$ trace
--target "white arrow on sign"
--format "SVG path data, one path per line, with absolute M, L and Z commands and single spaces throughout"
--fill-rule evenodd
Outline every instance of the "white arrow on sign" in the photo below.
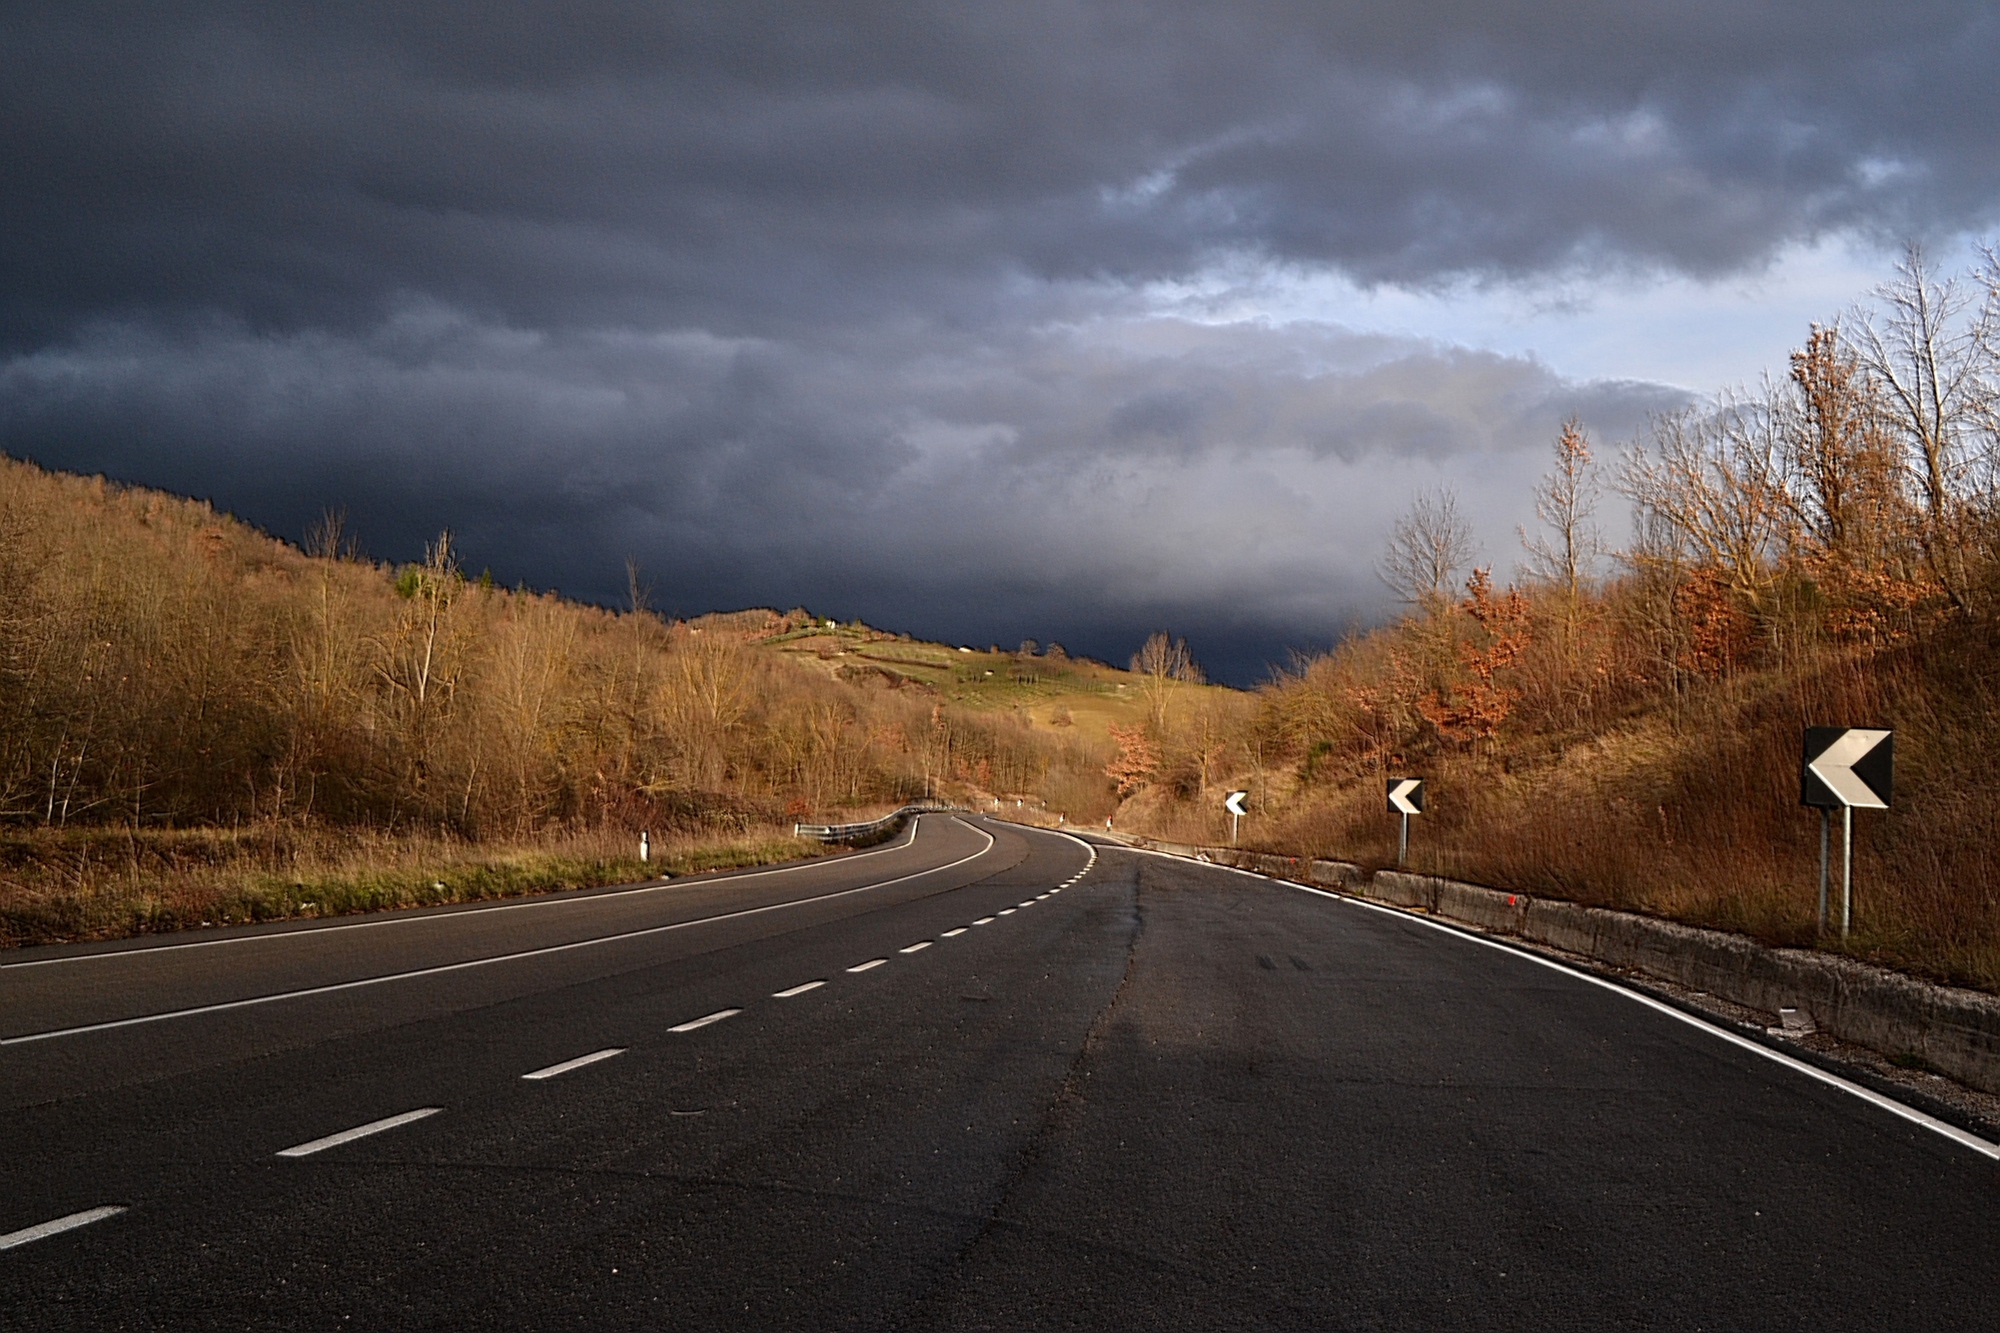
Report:
M 1888 730 L 1853 728 L 1848 730 L 1807 766 L 1846 806 L 1859 808 L 1888 809 L 1888 805 L 1867 782 L 1854 772 L 1854 766 L 1866 758 L 1878 745 L 1893 734 Z
M 1411 800 L 1412 795 L 1421 789 L 1422 779 L 1402 779 L 1389 789 L 1388 796 L 1392 809 L 1406 815 L 1422 813 L 1421 805 Z
M 1250 795 L 1248 791 L 1239 790 L 1230 792 L 1225 799 L 1225 809 L 1233 815 L 1240 816 L 1248 813 L 1243 801 Z

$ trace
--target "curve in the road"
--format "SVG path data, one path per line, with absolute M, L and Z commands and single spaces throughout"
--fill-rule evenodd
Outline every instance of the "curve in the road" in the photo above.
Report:
M 681 921 L 502 954 L 215 1003 L 0 1038 L 0 1046 L 12 1046 L 247 1008 L 283 1001 L 427 977 L 561 953 L 820 903 L 878 890 L 925 876 L 952 870 L 984 857 L 996 845 L 992 835 L 966 824 L 987 841 L 984 849 L 946 864 L 850 888 Z M 94 958 L 116 958 L 122 954 L 97 954 Z M 138 949 L 127 953 L 152 953 L 158 949 Z M 463 914 L 425 919 L 450 920 Z

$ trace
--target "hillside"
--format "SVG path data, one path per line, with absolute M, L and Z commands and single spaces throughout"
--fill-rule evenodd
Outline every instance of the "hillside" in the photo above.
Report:
M 1102 819 L 1113 807 L 1107 728 L 1144 712 L 1140 677 L 1060 654 L 968 652 L 858 625 L 832 626 L 806 612 L 743 611 L 672 622 L 636 604 L 613 611 L 466 575 L 446 534 L 415 564 L 394 567 L 361 557 L 331 523 L 301 550 L 199 502 L 0 458 L 0 938 L 15 941 L 439 898 L 632 876 L 639 829 L 694 864 L 802 853 L 789 823 L 889 808 L 917 795 L 1019 800 L 1079 819 Z
M 1142 687 L 1133 673 L 1087 659 L 1069 658 L 1056 644 L 1036 654 L 924 642 L 858 625 L 826 627 L 827 621 L 762 640 L 773 649 L 834 679 L 868 688 L 900 689 L 914 687 L 923 694 L 977 711 L 1015 715 L 1041 728 L 1075 728 L 1075 735 L 1106 742 L 1110 725 L 1140 723 L 1147 711 Z
M 1566 426 L 1539 494 L 1555 528 L 1510 588 L 1479 568 L 1457 588 L 1442 581 L 1450 559 L 1409 559 L 1427 524 L 1406 519 L 1383 567 L 1426 570 L 1399 621 L 1358 636 L 1267 686 L 1220 738 L 1211 772 L 1254 793 L 1242 841 L 1265 851 L 1393 864 L 1398 821 L 1386 811 L 1385 778 L 1422 777 L 1429 808 L 1412 821 L 1411 867 L 1508 889 L 1627 909 L 1745 933 L 1771 944 L 1834 950 L 1953 983 L 2000 991 L 2000 576 L 2000 505 L 1989 490 L 1925 492 L 1919 462 L 1897 465 L 1893 414 L 1853 362 L 1819 331 L 1766 403 L 1658 420 L 1644 452 L 1628 455 L 1621 481 L 1643 540 L 1598 576 L 1584 572 L 1578 504 L 1596 484 L 1582 428 Z M 1799 803 L 1802 734 L 1810 726 L 1892 728 L 1896 739 L 1893 807 L 1854 812 L 1854 930 L 1839 934 L 1839 817 L 1834 817 L 1831 922 L 1819 925 L 1820 815 Z M 1119 825 L 1185 841 L 1217 841 L 1229 827 L 1217 801 L 1170 763 L 1133 763 Z M 1201 729 L 1197 718 L 1172 716 L 1150 731 L 1164 752 Z
M 2000 743 L 2000 640 L 1987 625 L 1961 625 L 1881 653 L 1834 646 L 1794 665 L 1751 667 L 1664 684 L 1631 660 L 1602 673 L 1586 668 L 1592 690 L 1548 660 L 1528 660 L 1498 678 L 1521 691 L 1509 716 L 1479 738 L 1440 730 L 1421 714 L 1419 691 L 1399 717 L 1387 659 L 1425 631 L 1417 622 L 1380 630 L 1261 692 L 1256 718 L 1230 737 L 1229 780 L 1254 792 L 1242 845 L 1283 854 L 1337 857 L 1380 868 L 1395 864 L 1397 820 L 1384 809 L 1386 776 L 1423 777 L 1428 809 L 1412 821 L 1410 868 L 1522 892 L 1620 908 L 1748 934 L 1768 944 L 1836 950 L 1947 982 L 2000 991 L 2000 784 L 1987 759 Z M 1799 804 L 1800 744 L 1807 725 L 1893 726 L 1897 740 L 1893 809 L 1855 812 L 1854 932 L 1847 941 L 1816 928 L 1820 817 Z M 1118 826 L 1184 841 L 1224 842 L 1229 824 L 1216 802 L 1152 784 L 1128 799 Z M 1614 585 L 1600 603 L 1608 621 L 1634 589 Z M 1838 816 L 1833 821 L 1833 911 L 1839 913 Z M 1554 636 L 1546 599 L 1533 616 L 1537 632 Z M 1612 620 L 1592 653 L 1614 651 Z M 1251 753 L 1261 745 L 1265 766 L 1260 776 Z

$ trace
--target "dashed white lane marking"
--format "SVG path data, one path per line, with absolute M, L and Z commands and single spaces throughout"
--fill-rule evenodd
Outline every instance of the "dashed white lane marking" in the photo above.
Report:
M 608 1048 L 524 1074 L 522 1078 L 526 1080 L 545 1080 L 623 1053 L 626 1048 Z
M 941 938 L 952 938 L 964 933 L 966 933 L 967 927 L 958 927 L 941 933 Z
M 814 980 L 774 993 L 772 998 L 791 998 L 805 993 L 825 985 L 825 980 Z
M 906 954 L 912 954 L 932 946 L 933 941 L 925 940 L 913 944 L 899 950 L 899 953 Z
M 125 1206 L 101 1206 L 0 1235 L 0 1251 L 31 1243 L 126 1212 Z
M 1035 900 L 1031 899 L 1016 904 L 1016 909 L 1032 906 Z
M 1012 914 L 1019 909 L 1015 908 L 1001 909 L 997 914 L 999 916 L 1003 916 Z
M 884 958 L 877 958 L 846 969 L 850 973 L 860 973 L 885 964 L 888 960 Z
M 992 916 L 989 916 L 977 919 L 972 924 L 976 926 L 981 926 L 992 923 L 996 918 Z
M 726 1019 L 742 1012 L 741 1008 L 731 1008 L 714 1012 L 699 1018 L 672 1027 L 668 1030 L 673 1033 L 686 1033 Z
M 279 1151 L 276 1155 L 285 1158 L 300 1158 L 365 1137 L 399 1127 L 438 1113 L 443 1108 L 425 1107 L 371 1122 Z
M 1051 891 L 1036 895 L 1036 901 L 1044 900 L 1057 890 L 1051 890 Z
M 990 852 L 995 840 L 982 830 L 973 829 L 988 840 L 988 848 L 954 862 L 883 881 L 794 900 L 560 944 L 359 979 L 164 1012 L 0 1038 L 1 1047 L 240 1009 L 285 1000 L 319 995 L 561 953 L 842 898 L 953 869 Z

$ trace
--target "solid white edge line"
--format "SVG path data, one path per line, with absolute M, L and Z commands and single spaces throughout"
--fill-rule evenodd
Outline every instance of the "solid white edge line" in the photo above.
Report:
M 626 1048 L 607 1048 L 589 1054 L 527 1073 L 520 1076 L 525 1080 L 545 1080 L 623 1053 Z
M 1057 829 L 1043 829 L 1029 825 L 1014 825 L 1018 827 L 1062 838 L 1072 842 L 1086 851 L 1087 858 L 1084 868 L 1072 877 L 1071 883 L 1087 875 L 1094 866 L 1098 858 L 1098 846 L 1066 831 Z M 1139 851 L 1145 849 L 1122 848 L 1120 849 Z M 1153 853 L 1157 855 L 1168 855 L 1163 853 Z
M 269 931 L 252 935 L 140 947 L 0 964 L 0 970 L 142 956 L 178 950 L 304 938 L 343 931 L 447 920 L 501 912 L 591 902 L 687 886 L 692 875 L 678 879 L 562 898 L 540 897 L 535 900 L 428 912 L 423 915 L 402 915 L 348 923 Z M 816 858 L 776 867 L 723 873 L 695 881 L 702 884 L 769 877 L 837 863 L 834 859 Z M 837 859 L 839 865 L 907 848 L 913 844 L 921 814 L 912 817 L 909 833 L 904 841 Z
M 816 979 L 772 994 L 772 998 L 791 998 L 803 994 L 826 984 L 823 979 Z
M 928 940 L 924 940 L 903 948 L 897 951 L 902 954 L 912 954 L 931 947 L 933 941 Z
M 437 1107 L 425 1107 L 371 1122 L 279 1151 L 276 1156 L 286 1158 L 299 1158 L 416 1121 L 437 1113 L 443 1108 Z
M 701 1017 L 669 1028 L 670 1033 L 687 1033 L 723 1020 L 741 1013 L 741 1008 L 730 1008 L 717 1011 Z
M 940 938 L 952 938 L 967 932 L 967 927 L 958 927 L 942 932 Z
M 1652 997 L 1540 955 L 1384 905 L 1300 885 L 1290 885 L 1305 891 L 1417 922 L 1450 935 L 1500 951 L 1603 988 L 1849 1094 L 1995 1160 L 2000 1160 L 2000 1146 L 1824 1069 L 1720 1027 Z
M 225 1011 L 397 981 L 552 954 L 828 901 L 947 871 L 986 855 L 997 842 L 990 834 L 953 819 L 988 840 L 987 847 L 957 861 L 875 883 L 794 900 L 562 944 L 431 967 L 161 1013 L 0 1038 L 1 1047 Z
M 886 964 L 888 958 L 877 958 L 855 966 L 849 967 L 845 970 L 850 973 L 861 973 Z
M 1124 847 L 1120 850 L 1236 873 L 1413 922 L 1469 942 L 1485 946 L 1591 984 L 1635 1002 L 1843 1092 L 1989 1158 L 2000 1160 L 2000 1144 L 1990 1142 L 1908 1105 L 1777 1050 L 1765 1046 L 1642 993 L 1569 966 L 1561 961 L 1508 945 L 1428 917 L 1355 896 L 1342 894 L 1252 872 L 1141 848 Z
M 0 1252 L 37 1241 L 126 1212 L 126 1206 L 101 1206 L 47 1221 L 0 1236 Z

